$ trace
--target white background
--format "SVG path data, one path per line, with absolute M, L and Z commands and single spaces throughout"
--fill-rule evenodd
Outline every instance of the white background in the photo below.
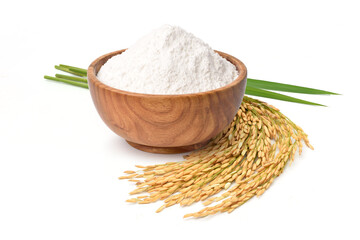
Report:
M 360 239 L 359 229 L 360 202 L 359 191 L 359 104 L 360 8 L 355 1 L 151 1 L 6 1 L 1 2 L 0 15 L 0 239 L 169 239 Z M 165 23 L 178 25 L 198 36 L 214 48 L 236 56 L 248 66 L 249 77 L 313 87 L 341 93 L 341 96 L 297 96 L 322 103 L 329 107 L 314 107 L 271 100 L 265 100 L 277 107 L 307 132 L 315 150 L 306 149 L 283 173 L 263 196 L 253 199 L 232 213 L 201 219 L 182 219 L 183 214 L 202 209 L 200 204 L 185 208 L 174 206 L 156 215 L 160 202 L 148 205 L 133 205 L 125 202 L 134 186 L 128 182 L 116 180 L 124 170 L 133 169 L 135 164 L 150 164 L 181 160 L 181 155 L 157 155 L 141 152 L 128 146 L 125 141 L 107 128 L 98 115 L 87 90 L 45 80 L 42 75 L 55 75 L 54 65 L 62 63 L 86 68 L 94 59 L 103 54 L 130 46 L 141 36 Z

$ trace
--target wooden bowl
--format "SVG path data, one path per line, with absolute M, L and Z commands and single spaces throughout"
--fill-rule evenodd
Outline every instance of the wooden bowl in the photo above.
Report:
M 217 51 L 217 53 L 235 65 L 239 73 L 238 78 L 226 86 L 210 91 L 190 94 L 168 95 L 140 94 L 116 89 L 106 85 L 99 81 L 96 76 L 101 67 L 106 63 L 108 59 L 115 55 L 120 54 L 127 49 L 123 49 L 102 56 L 92 62 L 88 69 L 88 83 L 92 98 L 96 108 L 101 117 L 108 127 L 117 134 L 124 138 L 132 146 L 143 151 L 155 153 L 178 153 L 185 152 L 197 149 L 207 144 L 209 140 L 222 131 L 233 119 L 241 103 L 245 91 L 247 76 L 247 70 L 245 66 L 241 61 L 230 55 Z

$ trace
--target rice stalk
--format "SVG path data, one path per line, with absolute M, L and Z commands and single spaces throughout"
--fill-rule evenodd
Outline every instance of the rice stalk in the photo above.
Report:
M 270 187 L 273 182 L 284 170 L 287 164 L 294 160 L 296 152 L 301 153 L 304 142 L 307 147 L 313 149 L 304 131 L 274 107 L 264 102 L 250 98 L 245 96 L 240 108 L 231 124 L 221 133 L 210 141 L 208 145 L 201 149 L 184 156 L 184 161 L 145 166 L 138 166 L 138 171 L 126 171 L 127 175 L 119 178 L 124 179 L 137 180 L 136 189 L 129 194 L 141 194 L 141 196 L 129 199 L 128 202 L 144 204 L 160 201 L 165 203 L 155 212 L 160 212 L 168 207 L 175 205 L 187 206 L 200 201 L 206 206 L 200 211 L 184 215 L 184 218 L 191 217 L 197 218 L 225 212 L 230 213 L 255 196 L 260 196 Z

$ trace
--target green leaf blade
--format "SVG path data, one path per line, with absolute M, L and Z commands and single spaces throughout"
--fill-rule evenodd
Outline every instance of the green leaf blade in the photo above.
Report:
M 68 68 L 61 66 L 57 66 L 56 64 L 55 69 L 69 73 L 73 74 L 74 75 L 82 77 L 86 77 L 88 75 L 86 74 L 75 71 L 72 70 Z
M 82 68 L 72 66 L 68 65 L 60 64 L 58 65 L 69 69 L 75 69 L 83 73 L 87 73 L 87 70 Z
M 87 88 L 88 90 L 88 84 L 80 82 L 74 81 L 69 80 L 55 77 L 53 77 L 45 75 L 44 78 L 48 80 L 51 80 L 65 83 L 76 86 L 84 88 Z
M 262 80 L 248 78 L 247 81 L 247 86 L 264 89 L 271 90 L 298 93 L 307 94 L 328 95 L 340 95 L 337 93 L 331 92 L 318 89 L 311 88 L 294 85 L 279 83 Z
M 257 88 L 251 87 L 252 86 L 247 86 L 246 89 L 245 94 L 261 97 L 269 98 L 278 100 L 291 102 L 303 104 L 318 106 L 326 106 L 324 105 L 296 98 L 281 94 L 265 90 Z
M 55 77 L 69 80 L 73 81 L 84 82 L 82 83 L 87 83 L 87 79 L 85 78 L 79 77 L 75 77 L 67 75 L 60 74 L 56 74 Z

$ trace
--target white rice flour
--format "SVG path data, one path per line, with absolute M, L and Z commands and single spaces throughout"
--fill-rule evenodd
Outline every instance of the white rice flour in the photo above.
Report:
M 109 59 L 102 67 L 97 76 L 100 81 L 111 87 L 131 92 L 151 94 L 181 94 L 202 92 L 222 87 L 228 84 L 237 78 L 238 73 L 234 65 L 229 62 L 213 51 L 208 44 L 191 34 L 176 26 L 164 25 L 145 36 L 138 41 L 126 51 Z

